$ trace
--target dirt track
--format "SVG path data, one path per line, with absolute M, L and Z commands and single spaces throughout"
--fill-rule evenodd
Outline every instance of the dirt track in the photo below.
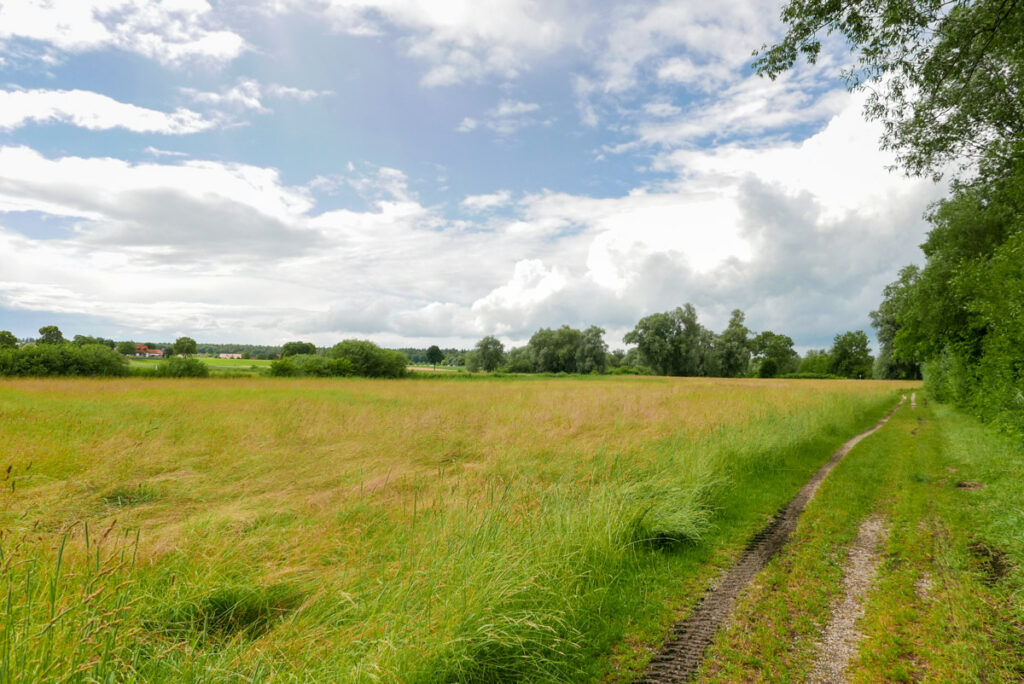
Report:
M 661 651 L 653 658 L 645 672 L 637 681 L 643 684 L 657 684 L 689 681 L 698 670 L 706 650 L 718 629 L 731 614 L 736 598 L 752 579 L 785 544 L 794 530 L 805 506 L 809 502 L 832 469 L 859 442 L 882 427 L 904 403 L 905 397 L 892 410 L 872 428 L 848 440 L 811 478 L 788 505 L 769 522 L 750 542 L 740 558 L 702 598 L 688 617 L 676 624 Z

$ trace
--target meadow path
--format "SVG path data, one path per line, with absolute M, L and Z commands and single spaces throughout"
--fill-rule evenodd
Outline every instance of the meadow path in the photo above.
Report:
M 731 614 L 737 597 L 756 575 L 785 545 L 796 527 L 803 510 L 830 472 L 849 452 L 856 444 L 882 427 L 906 401 L 905 395 L 894 408 L 873 427 L 847 441 L 811 478 L 785 508 L 772 519 L 751 541 L 739 559 L 701 599 L 689 616 L 675 625 L 668 640 L 638 680 L 638 684 L 663 684 L 689 681 L 699 669 L 705 653 L 719 628 Z

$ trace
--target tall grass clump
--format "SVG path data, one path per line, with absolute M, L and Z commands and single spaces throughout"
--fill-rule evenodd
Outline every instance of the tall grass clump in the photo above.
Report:
M 133 591 L 137 534 L 123 534 L 112 525 L 91 539 L 87 524 L 78 535 L 65 534 L 54 538 L 39 537 L 5 538 L 0 542 L 0 598 L 3 602 L 3 614 L 0 620 L 0 682 L 91 682 L 123 679 L 134 671 L 132 640 L 139 628 L 130 622 L 129 613 L 139 598 Z M 53 541 L 56 547 L 46 548 Z

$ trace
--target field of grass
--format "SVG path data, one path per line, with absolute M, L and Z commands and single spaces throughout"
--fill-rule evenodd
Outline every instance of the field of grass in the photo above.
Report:
M 209 367 L 212 375 L 223 374 L 256 376 L 269 368 L 272 362 L 267 360 L 225 359 L 201 357 L 195 357 Z M 154 369 L 163 359 L 137 359 L 133 358 L 129 360 L 130 367 Z
M 12 380 L 0 382 L 0 467 L 8 469 L 0 500 L 0 600 L 7 600 L 0 635 L 0 680 L 142 678 L 180 681 L 299 680 L 352 681 L 611 680 L 628 678 L 712 577 L 845 439 L 877 421 L 907 384 L 878 382 L 623 378 L 491 379 L 431 380 Z

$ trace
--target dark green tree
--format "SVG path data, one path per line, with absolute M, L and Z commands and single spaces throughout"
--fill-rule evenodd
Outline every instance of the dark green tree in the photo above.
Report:
M 134 355 L 136 351 L 135 343 L 131 341 L 123 341 L 116 344 L 116 351 L 121 354 L 127 356 Z
M 436 369 L 437 364 L 444 360 L 444 354 L 437 345 L 431 345 L 426 351 L 426 357 L 428 362 L 432 364 L 435 369 Z
M 3 329 L 0 333 L 0 349 L 14 349 L 18 347 L 18 339 L 9 331 Z
M 764 331 L 755 336 L 751 342 L 754 363 L 757 368 L 769 359 L 775 361 L 776 374 L 785 374 L 797 372 L 800 361 L 799 356 L 794 348 L 794 342 L 789 336 L 775 333 L 771 331 Z
M 315 355 L 317 350 L 314 343 L 308 342 L 295 341 L 285 343 L 281 349 L 281 358 L 302 354 L 311 355 Z
M 40 337 L 36 340 L 37 344 L 52 344 L 56 345 L 65 343 L 65 339 L 62 333 L 57 326 L 53 325 L 44 326 L 39 329 L 39 333 Z
M 870 378 L 872 374 L 873 359 L 870 353 L 869 342 L 866 334 L 862 331 L 848 331 L 848 332 L 836 335 L 832 347 L 829 352 L 829 372 L 834 375 L 849 378 Z
M 751 343 L 749 339 L 749 330 L 745 325 L 745 315 L 740 309 L 734 309 L 727 327 L 718 337 L 716 347 L 719 369 L 719 374 L 723 377 L 741 377 L 746 375 L 749 366 L 751 354 Z

